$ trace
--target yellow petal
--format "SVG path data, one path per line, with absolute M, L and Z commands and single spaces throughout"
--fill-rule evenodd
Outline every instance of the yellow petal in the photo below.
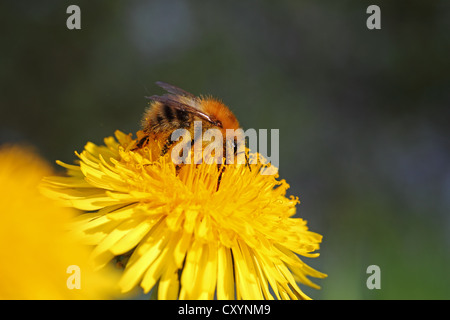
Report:
M 182 235 L 179 240 L 174 249 L 173 252 L 174 261 L 176 266 L 181 269 L 182 266 L 185 259 L 186 253 L 191 244 L 191 234 L 186 232 L 182 229 Z
M 170 269 L 174 269 L 174 262 L 172 258 L 171 254 L 175 245 L 177 241 L 177 237 L 172 233 L 166 236 L 169 238 L 169 242 L 161 252 L 159 256 L 154 260 L 146 271 L 141 282 L 141 286 L 145 293 L 149 292 L 153 287 L 164 272 L 164 268 Z
M 109 249 L 114 255 L 118 255 L 123 254 L 129 251 L 135 247 L 143 238 L 155 224 L 156 222 L 149 219 L 145 219 L 136 220 L 138 221 L 137 225 L 133 228 L 119 240 L 113 245 Z
M 198 240 L 194 240 L 191 247 L 189 248 L 188 253 L 186 257 L 184 268 L 181 277 L 181 282 L 184 299 L 195 299 L 195 292 L 194 292 L 196 285 L 195 281 L 192 280 L 196 279 L 199 262 L 202 255 L 203 245 Z M 179 296 L 182 298 L 182 295 Z
M 163 233 L 166 229 L 165 224 L 161 222 L 156 224 L 148 234 L 144 238 L 136 249 L 135 249 L 128 262 L 125 270 L 119 283 L 119 286 L 123 292 L 127 292 L 134 288 L 139 282 L 143 276 L 144 273 L 159 255 L 165 247 L 168 241 L 168 237 Z
M 173 263 L 171 266 L 167 266 L 160 280 L 158 288 L 158 300 L 175 300 L 178 298 L 179 288 L 178 271 L 178 267 L 177 269 Z
M 232 251 L 234 259 L 235 265 L 235 274 L 237 278 L 236 284 L 237 294 L 246 300 L 263 299 L 262 295 L 261 290 L 257 281 L 255 270 L 253 264 L 249 259 L 249 254 L 246 245 L 241 243 L 238 240 L 236 245 L 232 247 Z
M 138 220 L 127 220 L 121 223 L 108 234 L 95 248 L 92 252 L 92 258 L 95 262 L 97 267 L 102 267 L 108 263 L 114 256 L 114 255 L 110 250 L 116 243 L 129 233 L 141 223 L 143 219 Z
M 216 286 L 217 272 L 218 257 L 217 256 L 217 248 L 214 242 L 206 243 L 207 250 L 204 251 L 203 255 L 205 256 L 204 269 L 200 275 L 203 279 L 202 280 L 202 289 L 201 287 L 202 294 L 207 297 L 201 299 L 213 299 Z
M 230 300 L 234 299 L 234 284 L 233 267 L 233 263 L 230 249 L 222 245 L 218 249 L 218 259 L 217 282 L 217 299 L 222 300 Z

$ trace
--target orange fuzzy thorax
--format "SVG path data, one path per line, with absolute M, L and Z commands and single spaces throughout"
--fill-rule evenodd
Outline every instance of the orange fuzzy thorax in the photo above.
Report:
M 205 113 L 210 115 L 216 119 L 221 121 L 224 130 L 229 129 L 239 129 L 239 123 L 234 115 L 225 104 L 213 98 L 209 97 L 206 98 L 202 97 L 201 100 L 201 104 L 202 108 Z

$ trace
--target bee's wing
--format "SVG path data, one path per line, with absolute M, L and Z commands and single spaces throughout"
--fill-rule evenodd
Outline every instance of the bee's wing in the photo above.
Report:
M 210 116 L 194 107 L 188 105 L 173 99 L 170 95 L 166 95 L 162 96 L 152 95 L 154 96 L 146 97 L 147 98 L 151 100 L 160 102 L 173 108 L 176 109 L 192 114 L 212 124 L 217 126 L 221 126 L 220 122 L 217 121 L 211 118 Z
M 192 94 L 182 89 L 167 83 L 159 81 L 157 81 L 156 84 L 167 91 L 168 92 L 173 94 L 178 95 L 189 97 L 195 99 L 197 98 Z

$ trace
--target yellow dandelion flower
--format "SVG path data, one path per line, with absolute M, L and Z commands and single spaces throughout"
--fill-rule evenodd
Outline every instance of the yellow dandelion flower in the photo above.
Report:
M 43 177 L 52 173 L 50 166 L 29 149 L 15 146 L 0 148 L 0 250 L 2 258 L 0 264 L 0 299 L 101 299 L 113 297 L 114 291 L 109 281 L 110 273 L 94 273 L 88 262 L 89 252 L 87 248 L 71 240 L 67 232 L 68 223 L 75 217 L 76 211 L 69 208 L 62 208 L 46 197 L 39 193 L 38 186 Z
M 159 299 L 308 299 L 296 282 L 318 288 L 307 276 L 322 278 L 326 276 L 305 264 L 298 256 L 317 257 L 322 236 L 308 230 L 305 220 L 291 217 L 296 213 L 297 198 L 285 196 L 289 185 L 274 175 L 260 175 L 263 164 L 249 165 L 226 165 L 225 170 L 218 170 L 218 166 L 206 164 L 176 166 L 172 161 L 169 154 L 160 157 L 160 146 L 154 141 L 150 141 L 147 147 L 133 151 L 138 140 L 129 135 L 116 131 L 116 139 L 109 137 L 104 140 L 105 145 L 99 146 L 89 142 L 80 155 L 76 166 L 57 162 L 67 169 L 67 177 L 50 177 L 45 180 L 45 193 L 52 198 L 59 199 L 64 205 L 88 211 L 76 219 L 74 230 L 86 243 L 95 246 L 91 256 L 98 267 L 104 266 L 116 256 L 130 255 L 119 283 L 121 290 L 127 292 L 140 285 L 146 293 L 156 285 Z

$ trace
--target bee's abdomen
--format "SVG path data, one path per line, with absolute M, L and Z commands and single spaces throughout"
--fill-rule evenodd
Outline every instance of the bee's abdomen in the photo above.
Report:
M 192 122 L 191 116 L 188 112 L 177 109 L 175 111 L 176 117 L 180 124 L 183 124 L 183 127 L 189 127 L 191 122 Z
M 174 127 L 179 128 L 185 128 L 189 127 L 192 121 L 191 115 L 187 112 L 176 108 L 171 107 L 167 105 L 163 105 L 161 109 L 162 109 L 161 112 L 166 122 Z
M 191 124 L 192 120 L 192 116 L 187 112 L 164 104 L 159 104 L 149 109 L 145 118 L 147 123 L 144 123 L 144 130 L 158 133 L 169 130 L 174 130 L 180 128 L 188 128 Z
M 165 119 L 169 122 L 171 122 L 175 120 L 175 113 L 173 109 L 167 105 L 163 105 L 162 109 L 162 113 L 164 114 Z

